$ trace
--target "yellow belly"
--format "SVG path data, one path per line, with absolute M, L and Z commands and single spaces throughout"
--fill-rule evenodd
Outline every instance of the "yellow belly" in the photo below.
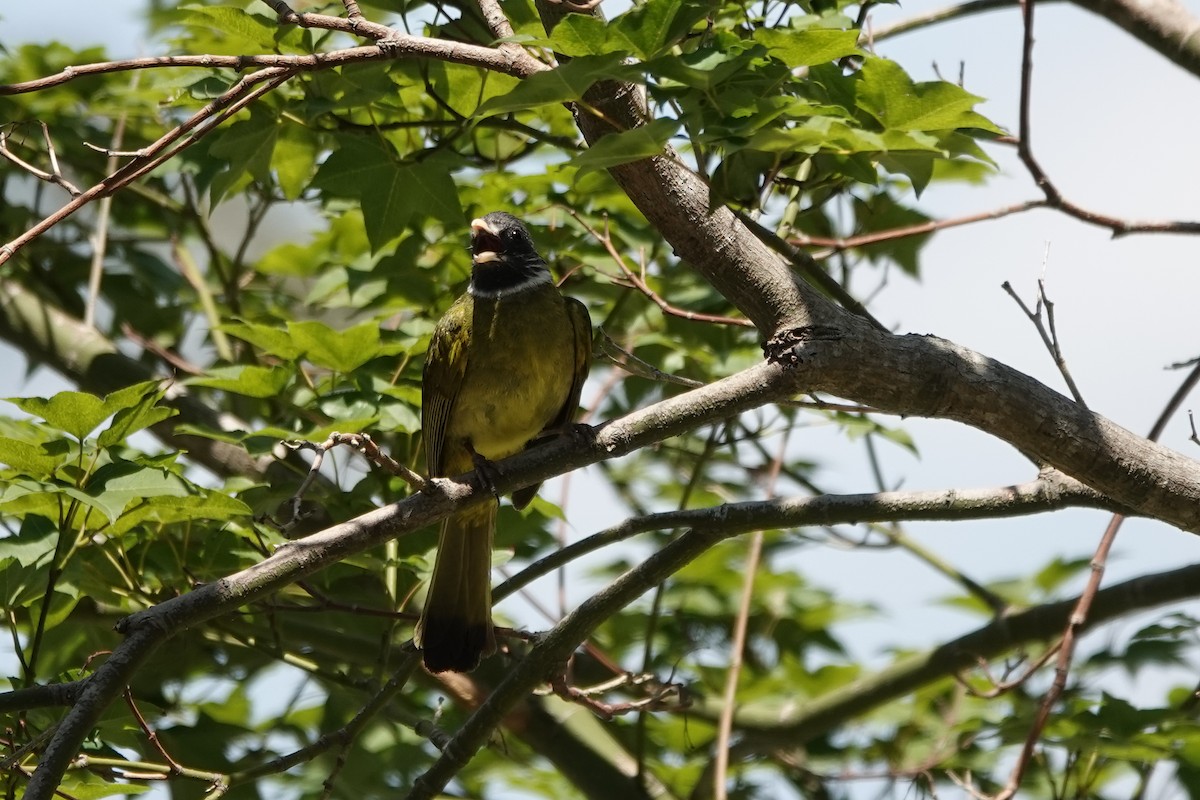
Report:
M 446 444 L 453 450 L 456 443 L 469 442 L 477 453 L 492 461 L 518 453 L 553 421 L 567 400 L 575 372 L 573 329 L 561 296 L 548 284 L 549 291 L 474 303 L 471 339 L 465 375 L 447 425 Z

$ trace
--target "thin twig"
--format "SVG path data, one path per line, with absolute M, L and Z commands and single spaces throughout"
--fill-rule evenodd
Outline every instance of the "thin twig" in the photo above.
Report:
M 956 19 L 997 9 L 1012 7 L 1018 5 L 1018 0 L 968 0 L 968 2 L 944 7 L 916 15 L 889 25 L 874 27 L 870 33 L 870 40 L 875 42 L 916 30 L 930 25 L 949 20 Z M 1042 2 L 1051 2 L 1054 0 L 1042 0 Z
M 744 567 L 743 589 L 734 623 L 729 668 L 726 676 L 716 744 L 716 761 L 713 773 L 714 798 L 724 800 L 727 796 L 727 777 L 729 761 L 729 745 L 732 733 L 738 685 L 746 647 L 750 615 L 754 597 L 754 583 L 760 565 L 765 535 L 762 530 L 758 530 L 752 535 Z M 782 434 L 779 451 L 771 464 L 766 493 L 768 500 L 773 499 L 785 454 L 791 427 Z
M 607 217 L 605 219 L 605 228 L 603 234 L 587 223 L 574 209 L 566 208 L 567 213 L 575 219 L 597 242 L 601 244 L 623 274 L 624 282 L 641 292 L 666 314 L 694 321 L 717 324 L 753 327 L 753 323 L 748 319 L 706 314 L 679 308 L 670 304 L 647 285 L 644 276 L 644 268 L 641 276 L 630 269 L 613 241 Z
M 848 311 L 863 318 L 878 330 L 887 332 L 887 328 L 874 317 L 859 300 L 852 295 L 835 279 L 824 271 L 811 255 L 780 237 L 744 212 L 734 209 L 734 213 L 758 240 L 782 256 L 798 270 L 802 276 L 830 295 Z
M 107 249 L 108 231 L 111 216 L 112 196 L 107 194 L 98 202 L 96 225 L 92 243 L 93 250 L 90 264 L 84 323 L 89 327 L 95 327 L 95 312 L 99 297 L 104 261 Z M 128 113 L 122 111 L 115 123 L 111 141 L 111 148 L 115 151 L 122 147 Z M 113 174 L 118 169 L 118 157 L 109 154 L 105 169 L 106 174 Z M 135 73 L 130 83 L 130 92 L 135 91 L 138 84 L 138 73 Z M 50 134 L 46 130 L 47 142 Z
M 141 150 L 142 154 L 85 191 L 76 196 L 69 202 L 0 248 L 0 264 L 4 263 L 22 248 L 92 201 L 113 193 L 148 173 L 215 129 L 222 121 L 286 81 L 294 72 L 284 68 L 271 68 L 252 73 L 198 111 L 187 120 L 162 136 L 150 146 Z
M 8 144 L 10 134 L 0 129 L 0 156 L 24 170 L 39 180 L 59 186 L 65 190 L 74 198 L 82 193 L 78 188 L 64 178 L 56 171 L 48 172 L 35 167 L 19 157 L 9 149 Z
M 168 765 L 172 774 L 180 774 L 184 769 L 180 763 L 174 759 L 166 749 L 155 732 L 148 724 L 137 705 L 130 689 L 126 687 L 124 697 L 126 703 L 146 738 Z
M 513 38 L 514 32 L 512 26 L 497 0 L 477 0 L 477 4 L 489 30 L 496 40 L 503 40 Z
M 1087 409 L 1087 405 L 1068 368 L 1062 352 L 1056 329 L 1052 304 L 1045 290 L 1045 279 L 1039 279 L 1037 301 L 1034 309 L 1030 309 L 1019 296 L 1007 280 L 1001 286 L 1014 300 L 1034 325 L 1075 401 Z M 1047 322 L 1043 323 L 1043 308 Z
M 633 701 L 610 703 L 596 699 L 594 690 L 582 689 L 569 685 L 562 674 L 551 678 L 549 685 L 554 695 L 567 702 L 582 706 L 603 720 L 610 721 L 619 716 L 631 713 L 647 711 L 681 711 L 689 706 L 688 698 L 680 684 L 659 682 L 650 676 L 634 676 L 624 673 L 620 682 L 608 682 L 604 687 L 627 685 L 638 685 L 649 680 L 652 688 L 644 698 Z
M 1138 232 L 1200 233 L 1200 221 L 1179 221 L 1154 223 L 1129 221 L 1091 211 L 1075 204 L 1065 198 L 1042 167 L 1033 153 L 1031 115 L 1033 28 L 1033 0 L 1020 0 L 1023 17 L 1022 63 L 1020 85 L 1018 155 L 1038 187 L 1043 193 L 1049 206 L 1078 219 L 1108 229 L 1116 236 Z
M 347 19 L 353 23 L 357 21 L 365 21 L 365 20 L 356 0 L 342 0 L 344 6 L 347 12 Z
M 702 386 L 703 382 L 664 372 L 655 367 L 622 347 L 601 328 L 598 341 L 600 354 L 604 356 L 613 364 L 629 374 L 657 382 L 673 384 L 691 388 Z
M 316 479 L 326 454 L 337 446 L 348 446 L 361 454 L 374 464 L 405 481 L 416 491 L 424 491 L 428 484 L 428 480 L 382 451 L 367 433 L 335 433 L 331 434 L 324 442 L 318 443 L 306 440 L 282 441 L 282 445 L 292 451 L 308 450 L 315 454 L 307 475 L 287 503 L 291 510 L 291 518 L 282 522 L 270 521 L 282 530 L 288 530 L 300 521 L 303 497 Z
M 922 223 L 847 237 L 820 237 L 796 233 L 787 237 L 786 241 L 797 247 L 813 247 L 826 248 L 830 251 L 837 252 L 934 232 L 968 224 L 997 219 L 1035 209 L 1047 207 L 1048 203 L 1043 199 L 1025 201 L 988 211 L 940 220 L 930 220 Z M 814 258 L 820 258 L 828 254 L 814 254 Z
M 994 699 L 1024 684 L 1038 672 L 1061 648 L 1063 640 L 1059 639 L 1051 645 L 1015 679 L 997 680 L 988 675 L 991 685 L 989 689 L 985 691 L 978 690 L 971 686 L 959 673 L 955 673 L 955 678 L 971 696 L 984 699 Z M 986 661 L 979 666 L 987 675 Z
M 358 712 L 351 720 L 341 727 L 323 734 L 314 742 L 291 753 L 231 775 L 224 789 L 210 793 L 205 800 L 211 800 L 222 795 L 232 786 L 246 783 L 264 776 L 281 773 L 297 765 L 311 761 L 317 756 L 336 747 L 342 752 L 350 745 L 370 720 L 386 707 L 390 702 L 407 684 L 416 670 L 419 660 L 415 652 L 405 653 L 404 659 L 392 676 Z M 417 733 L 431 739 L 432 726 L 416 725 Z

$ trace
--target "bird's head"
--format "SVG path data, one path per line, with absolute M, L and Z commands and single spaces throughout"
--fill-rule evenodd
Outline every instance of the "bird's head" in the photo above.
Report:
M 477 266 L 491 264 L 498 262 L 512 266 L 518 266 L 542 261 L 536 250 L 531 237 L 523 223 L 514 216 L 505 212 L 492 212 L 471 222 L 471 243 L 472 261 Z
M 520 220 L 505 212 L 493 212 L 471 222 L 472 279 L 469 291 L 477 298 L 499 298 L 518 293 L 526 289 L 552 282 L 545 262 L 537 252 L 529 232 Z

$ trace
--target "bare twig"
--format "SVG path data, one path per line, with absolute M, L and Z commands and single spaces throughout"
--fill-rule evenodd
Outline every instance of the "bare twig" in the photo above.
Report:
M 610 721 L 616 717 L 635 712 L 650 711 L 679 711 L 687 708 L 689 703 L 681 685 L 673 683 L 661 683 L 649 675 L 636 676 L 624 673 L 615 679 L 597 687 L 582 689 L 569 685 L 564 675 L 558 675 L 550 679 L 549 686 L 554 695 L 567 702 L 583 706 L 602 719 Z M 595 695 L 603 691 L 610 691 L 621 686 L 638 686 L 650 683 L 650 690 L 643 699 L 617 703 L 609 703 L 596 699 Z
M 493 36 L 498 40 L 508 39 L 514 36 L 514 31 L 511 24 L 500 6 L 498 0 L 476 0 L 485 22 Z
M 889 25 L 874 27 L 870 32 L 870 41 L 878 41 L 893 37 L 941 22 L 973 15 L 997 9 L 1008 8 L 1018 5 L 1018 0 L 969 0 L 962 3 L 939 8 L 913 16 Z M 1043 0 L 1043 2 L 1052 2 L 1055 0 Z
M 92 201 L 110 194 L 143 176 L 216 128 L 222 121 L 283 83 L 294 73 L 286 68 L 269 68 L 248 75 L 220 96 L 207 104 L 183 123 L 165 134 L 149 147 L 143 149 L 140 156 L 80 194 L 58 210 L 0 248 L 0 264 L 4 263 L 23 247 Z
M 55 165 L 52 171 L 45 171 L 33 166 L 12 152 L 7 143 L 11 134 L 0 129 L 0 156 L 9 161 L 38 179 L 61 187 L 73 197 L 82 194 L 80 190 L 58 172 L 50 140 L 47 133 L 46 140 L 52 161 Z
M 356 0 L 343 0 L 343 4 L 347 12 L 347 18 L 351 23 L 360 22 L 365 20 Z
M 616 366 L 630 374 L 660 383 L 668 383 L 693 388 L 703 385 L 703 382 L 664 372 L 655 367 L 622 347 L 601 328 L 599 341 L 599 352 Z
M 922 223 L 847 237 L 818 237 L 798 233 L 788 236 L 786 241 L 798 247 L 815 247 L 826 248 L 833 253 L 904 238 L 922 235 L 959 226 L 1000 218 L 1047 206 L 1047 201 L 1040 199 L 1026 201 L 987 211 L 940 220 L 932 220 Z M 827 254 L 814 254 L 815 258 Z
M 323 734 L 309 745 L 260 765 L 230 775 L 227 784 L 222 788 L 209 794 L 205 800 L 211 800 L 222 795 L 232 786 L 244 784 L 267 775 L 278 774 L 298 765 L 312 760 L 317 756 L 335 748 L 342 752 L 352 743 L 369 721 L 385 708 L 390 702 L 407 684 L 416 670 L 419 660 L 415 652 L 405 652 L 403 661 L 392 676 L 344 726 Z M 418 734 L 434 740 L 432 727 L 416 724 L 414 728 Z
M 1054 315 L 1054 305 L 1049 299 L 1045 289 L 1045 279 L 1039 279 L 1036 305 L 1034 309 L 1030 309 L 1019 296 L 1007 280 L 1001 286 L 1014 300 L 1034 325 L 1073 397 L 1079 404 L 1086 408 L 1086 403 L 1068 368 L 1062 352 L 1056 329 Z M 1043 308 L 1045 312 L 1045 323 L 1043 323 Z
M 873 316 L 858 299 L 853 296 L 836 280 L 824 271 L 811 255 L 783 239 L 744 212 L 734 210 L 734 214 L 750 231 L 758 240 L 783 257 L 807 279 L 831 296 L 848 311 L 863 318 L 879 331 L 887 331 L 886 327 Z
M 130 689 L 126 687 L 124 694 L 124 699 L 134 718 L 146 738 L 169 766 L 172 774 L 180 774 L 184 769 L 180 763 L 173 758 L 165 748 L 157 735 L 144 718 L 134 699 Z
M 566 208 L 567 213 L 575 219 L 597 242 L 601 244 L 623 274 L 625 280 L 616 282 L 629 285 L 641 292 L 666 314 L 694 321 L 746 327 L 753 327 L 753 323 L 747 319 L 707 314 L 679 308 L 668 303 L 646 284 L 644 266 L 640 275 L 630 269 L 613 241 L 606 217 L 604 233 L 601 233 L 587 223 L 574 209 Z
M 285 0 L 261 0 L 277 14 L 281 23 L 297 25 L 301 27 L 331 30 L 358 35 L 378 41 L 391 38 L 395 33 L 391 28 L 365 19 L 359 10 L 356 2 L 342 2 L 347 11 L 347 19 L 328 15 L 293 11 Z
M 1000 696 L 1025 683 L 1044 666 L 1061 648 L 1063 640 L 1059 639 L 1044 650 L 1043 654 L 1022 671 L 1017 678 L 1001 680 L 997 680 L 988 675 L 991 686 L 986 690 L 981 691 L 971 686 L 960 673 L 955 673 L 955 678 L 965 689 L 972 696 L 985 699 L 992 699 Z M 980 668 L 987 674 L 986 662 L 981 661 Z
M 325 455 L 337 446 L 348 446 L 363 455 L 372 463 L 405 481 L 416 491 L 423 491 L 429 482 L 423 477 L 381 450 L 367 433 L 338 433 L 334 432 L 324 442 L 318 443 L 305 440 L 283 441 L 282 445 L 292 451 L 310 450 L 314 455 L 308 474 L 287 503 L 291 510 L 291 519 L 274 523 L 281 529 L 289 529 L 300 520 L 303 497 L 319 474 Z
M 1020 89 L 1018 155 L 1038 187 L 1043 193 L 1049 206 L 1077 219 L 1108 229 L 1116 236 L 1134 233 L 1164 232 L 1200 234 L 1200 221 L 1136 222 L 1113 217 L 1088 210 L 1066 199 L 1049 177 L 1033 153 L 1031 115 L 1033 28 L 1033 0 L 1020 0 L 1024 25 Z
M 726 675 L 715 752 L 715 765 L 713 771 L 714 797 L 718 800 L 726 800 L 729 757 L 729 745 L 732 732 L 738 685 L 747 642 L 749 619 L 754 597 L 754 583 L 761 562 L 764 537 L 763 530 L 757 530 L 752 535 L 744 567 L 743 587 L 732 635 L 729 669 Z M 767 500 L 773 498 L 789 438 L 790 427 L 781 438 L 779 450 L 771 464 L 767 485 Z
M 92 253 L 85 310 L 84 324 L 90 327 L 95 327 L 95 312 L 98 301 L 103 270 L 103 263 L 106 255 L 109 223 L 111 214 L 112 196 L 108 195 L 101 198 L 98 204 L 95 232 L 92 237 Z M 127 114 L 123 112 L 117 117 L 110 144 L 113 151 L 119 150 L 122 146 L 127 118 Z M 118 156 L 109 154 L 104 172 L 111 174 L 118 170 Z M 135 72 L 130 88 L 132 92 L 138 84 L 138 74 Z M 49 142 L 49 134 L 46 130 L 46 137 Z

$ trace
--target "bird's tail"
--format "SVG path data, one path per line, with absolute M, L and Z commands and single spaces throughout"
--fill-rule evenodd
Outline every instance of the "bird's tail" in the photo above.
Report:
M 423 611 L 414 632 L 415 644 L 422 650 L 425 667 L 432 672 L 454 671 L 467 672 L 477 667 L 482 657 L 495 652 L 496 644 L 491 618 L 491 554 L 498 504 L 487 503 L 446 518 L 442 525 L 432 578 Z

